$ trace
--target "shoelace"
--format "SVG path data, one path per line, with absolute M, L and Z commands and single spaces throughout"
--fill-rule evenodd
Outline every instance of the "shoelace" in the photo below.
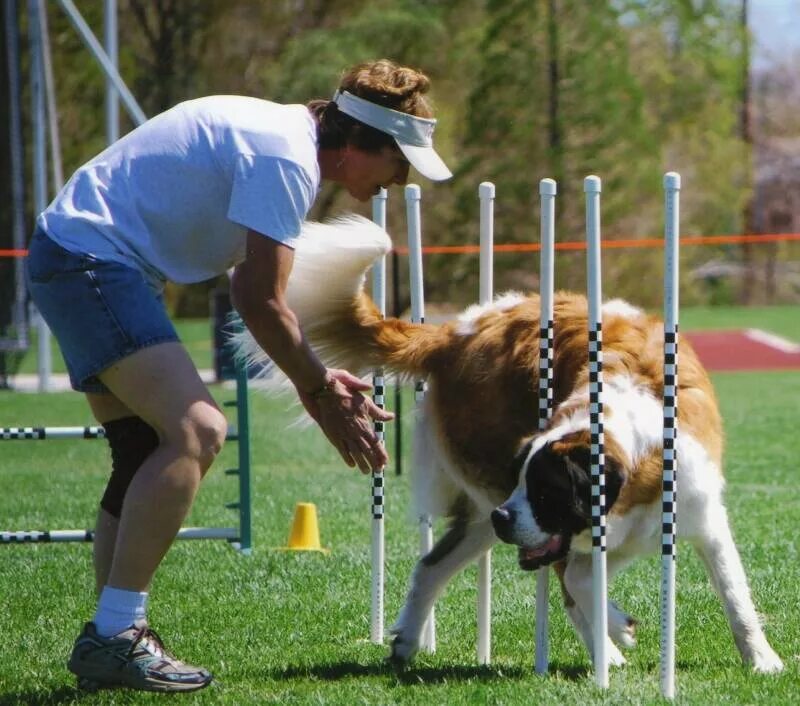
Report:
M 143 626 L 137 630 L 133 638 L 128 654 L 129 659 L 132 656 L 135 650 L 139 645 L 145 639 L 156 647 L 162 657 L 167 657 L 174 660 L 174 656 L 169 653 L 164 646 L 160 636 L 153 629 L 148 626 Z

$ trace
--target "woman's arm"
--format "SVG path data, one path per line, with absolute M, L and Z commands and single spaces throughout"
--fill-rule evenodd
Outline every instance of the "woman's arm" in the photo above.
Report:
M 372 419 L 386 421 L 393 418 L 392 414 L 380 409 L 360 392 L 370 387 L 345 371 L 326 369 L 307 343 L 295 315 L 286 302 L 285 293 L 294 258 L 293 250 L 287 246 L 253 231 L 248 231 L 246 260 L 236 267 L 231 286 L 232 302 L 256 341 L 294 384 L 304 405 L 349 466 L 358 465 L 363 472 L 384 467 L 388 459 L 385 450 L 376 437 L 372 428 Z

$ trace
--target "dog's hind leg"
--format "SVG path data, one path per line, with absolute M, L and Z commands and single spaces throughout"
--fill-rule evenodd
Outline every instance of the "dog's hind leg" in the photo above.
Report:
M 453 576 L 475 560 L 492 546 L 497 539 L 490 521 L 468 522 L 462 518 L 455 520 L 429 553 L 418 562 L 411 579 L 411 586 L 400 614 L 391 631 L 395 635 L 391 648 L 390 660 L 400 666 L 411 660 L 418 649 L 423 626 L 437 598 Z
M 744 569 L 730 530 L 726 511 L 723 505 L 709 502 L 704 524 L 698 535 L 689 538 L 706 566 L 712 583 L 722 602 L 737 646 L 745 664 L 751 665 L 754 671 L 762 673 L 781 672 L 784 664 L 768 643 L 752 600 Z

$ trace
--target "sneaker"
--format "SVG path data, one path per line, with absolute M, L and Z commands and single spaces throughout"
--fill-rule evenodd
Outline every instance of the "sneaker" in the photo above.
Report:
M 103 637 L 97 634 L 94 623 L 87 623 L 75 643 L 67 668 L 78 677 L 78 687 L 90 691 L 108 687 L 122 686 L 147 691 L 191 691 L 203 688 L 211 682 L 213 676 L 205 669 L 185 664 L 168 653 L 159 636 L 142 619 L 129 628 L 111 637 Z

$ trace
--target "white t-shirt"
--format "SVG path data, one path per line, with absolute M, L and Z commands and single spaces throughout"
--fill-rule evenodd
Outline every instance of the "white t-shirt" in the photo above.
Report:
M 129 265 L 142 271 L 155 287 L 160 288 L 165 280 L 191 284 L 217 276 L 244 259 L 247 228 L 293 247 L 303 222 L 319 190 L 316 123 L 303 105 L 283 105 L 243 96 L 212 96 L 181 103 L 136 128 L 79 169 L 37 220 L 44 231 L 64 248 Z

